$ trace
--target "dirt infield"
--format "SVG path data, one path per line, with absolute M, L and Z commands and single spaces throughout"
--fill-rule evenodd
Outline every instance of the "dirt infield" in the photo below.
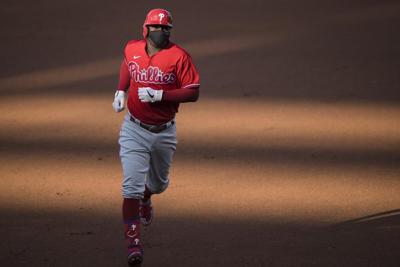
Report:
M 2 61 L 0 81 L 0 266 L 127 266 L 122 230 L 120 185 L 121 175 L 117 139 L 123 114 L 116 114 L 111 107 L 123 46 L 126 41 L 141 37 L 141 25 L 148 10 L 156 6 L 170 9 L 174 17 L 173 39 L 192 54 L 201 74 L 201 96 L 198 103 L 182 104 L 177 117 L 178 147 L 171 172 L 171 185 L 165 193 L 154 197 L 155 221 L 144 232 L 145 266 L 400 266 L 400 72 L 400 34 L 400 4 L 396 1 L 225 1 L 156 1 L 141 3 L 134 1 L 8 1 L 3 1 L 0 16 Z

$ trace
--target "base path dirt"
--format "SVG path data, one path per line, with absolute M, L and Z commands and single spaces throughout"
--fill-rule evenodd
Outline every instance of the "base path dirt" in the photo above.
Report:
M 167 191 L 154 197 L 155 219 L 143 232 L 145 254 L 143 266 L 400 266 L 400 110 L 399 49 L 400 5 L 394 1 L 281 1 L 223 1 L 187 3 L 171 0 L 164 6 L 174 14 L 173 38 L 191 53 L 201 75 L 201 95 L 198 103 L 182 104 L 177 115 L 178 145 L 170 175 L 171 183 Z M 130 39 L 139 38 L 144 17 L 152 3 L 93 1 L 74 1 L 56 2 L 44 1 L 25 3 L 6 1 L 0 13 L 3 56 L 0 77 L 0 199 L 0 266 L 127 266 L 121 214 L 121 170 L 117 141 L 123 114 L 116 114 L 111 107 L 123 45 Z

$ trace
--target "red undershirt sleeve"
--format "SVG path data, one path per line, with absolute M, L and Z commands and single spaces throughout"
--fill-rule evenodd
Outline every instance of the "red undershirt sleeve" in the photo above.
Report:
M 172 90 L 164 91 L 163 93 L 162 100 L 165 101 L 180 103 L 185 102 L 196 102 L 199 96 L 199 90 L 198 86 L 193 88 L 183 88 Z
M 118 85 L 117 90 L 127 91 L 129 87 L 130 83 L 130 77 L 128 67 L 125 61 L 126 60 L 123 60 L 120 67 L 120 72 L 119 81 Z

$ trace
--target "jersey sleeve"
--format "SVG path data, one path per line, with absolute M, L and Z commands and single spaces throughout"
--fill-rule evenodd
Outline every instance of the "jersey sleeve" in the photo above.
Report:
M 123 59 L 120 66 L 119 79 L 117 90 L 121 90 L 126 91 L 129 89 L 130 83 L 130 75 L 128 65 L 128 63 L 126 59 L 127 51 L 130 45 L 131 45 L 137 42 L 139 40 L 130 40 L 132 41 L 128 41 L 128 42 L 125 46 L 123 55 Z
M 200 79 L 199 74 L 195 66 L 192 61 L 192 58 L 188 55 L 186 54 L 181 57 L 177 63 L 177 67 L 176 71 L 178 84 L 178 88 L 199 88 L 200 86 Z
M 124 57 L 124 59 L 122 61 L 120 66 L 119 81 L 118 85 L 117 90 L 121 90 L 125 91 L 129 88 L 130 82 L 130 77 L 128 67 Z

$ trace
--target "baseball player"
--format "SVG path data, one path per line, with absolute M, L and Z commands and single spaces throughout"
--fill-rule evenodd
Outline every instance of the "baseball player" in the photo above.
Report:
M 112 105 L 116 112 L 121 112 L 125 106 L 125 98 L 127 98 L 127 113 L 122 124 L 119 138 L 120 150 L 120 156 L 123 172 L 122 193 L 123 199 L 122 212 L 128 249 L 128 262 L 130 266 L 139 265 L 143 259 L 143 249 L 141 245 L 140 224 L 147 226 L 153 221 L 153 209 L 150 196 L 164 192 L 169 184 L 169 170 L 176 147 L 176 132 L 175 115 L 178 111 L 179 103 L 186 102 L 196 102 L 199 96 L 199 75 L 189 54 L 180 47 L 169 40 L 172 27 L 172 15 L 165 9 L 153 9 L 147 14 L 143 27 L 143 39 L 128 42 L 124 50 L 124 56 L 120 69 L 119 82 L 114 101 Z

